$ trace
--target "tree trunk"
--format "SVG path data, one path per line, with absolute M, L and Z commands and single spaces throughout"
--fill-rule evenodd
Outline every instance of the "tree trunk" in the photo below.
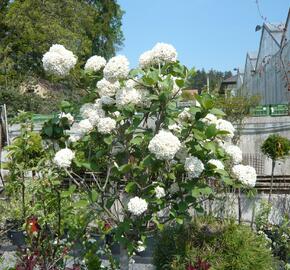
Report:
M 120 270 L 129 270 L 129 258 L 127 249 L 124 245 L 120 244 Z
M 274 172 L 276 161 L 274 160 L 272 160 L 272 167 L 271 178 L 270 193 L 269 191 L 268 203 L 270 203 L 272 198 L 273 184 L 274 176 Z

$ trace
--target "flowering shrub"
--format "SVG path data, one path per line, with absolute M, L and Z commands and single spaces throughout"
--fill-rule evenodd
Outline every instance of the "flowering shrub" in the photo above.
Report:
M 89 82 L 87 101 L 80 109 L 82 120 L 77 123 L 72 115 L 73 109 L 66 101 L 62 105 L 62 111 L 59 116 L 45 123 L 42 133 L 46 148 L 47 158 L 44 162 L 49 177 L 57 175 L 60 180 L 68 178 L 71 183 L 70 193 L 78 210 L 71 206 L 74 211 L 88 213 L 82 233 L 87 229 L 86 225 L 100 219 L 110 220 L 110 231 L 114 236 L 114 241 L 120 242 L 122 251 L 121 269 L 128 269 L 128 256 L 142 247 L 146 247 L 147 230 L 162 229 L 165 222 L 174 221 L 181 223 L 190 216 L 188 209 L 193 208 L 201 209 L 201 203 L 218 190 L 222 190 L 229 185 L 239 187 L 244 185 L 252 187 L 255 183 L 254 169 L 246 173 L 239 167 L 232 171 L 233 165 L 241 162 L 241 152 L 236 146 L 229 146 L 234 133 L 234 128 L 230 122 L 222 119 L 223 112 L 215 108 L 212 97 L 207 94 L 196 97 L 200 105 L 180 110 L 176 107 L 176 103 L 191 72 L 177 60 L 177 52 L 171 44 L 158 43 L 153 49 L 141 55 L 138 68 L 130 70 L 126 56 L 115 56 L 106 63 L 102 58 L 95 56 L 89 59 L 85 66 L 88 79 L 99 78 L 95 85 Z M 65 76 L 76 64 L 75 56 L 60 45 L 53 45 L 49 52 L 44 55 L 43 63 L 45 70 L 57 76 Z M 89 174 L 91 181 L 86 181 Z
M 130 254 L 140 246 L 140 240 L 146 247 L 146 228 L 152 223 L 161 228 L 166 220 L 176 220 L 180 222 L 189 215 L 188 211 L 189 207 L 200 207 L 199 200 L 205 196 L 213 195 L 214 191 L 208 184 L 208 179 L 216 179 L 218 185 L 221 189 L 227 185 L 243 185 L 254 187 L 256 176 L 253 168 L 235 167 L 231 165 L 241 163 L 241 153 L 236 146 L 227 146 L 228 152 L 220 145 L 224 141 L 229 144 L 235 130 L 231 123 L 221 118 L 224 114 L 213 107 L 214 102 L 208 94 L 197 98 L 200 107 L 187 108 L 181 112 L 176 107 L 176 102 L 191 71 L 177 61 L 177 52 L 171 44 L 158 43 L 149 51 L 141 55 L 139 61 L 139 68 L 130 71 L 128 59 L 121 55 L 113 57 L 105 64 L 104 60 L 96 56 L 88 60 L 85 69 L 95 72 L 100 79 L 91 90 L 91 101 L 83 105 L 80 110 L 83 120 L 71 125 L 70 129 L 77 131 L 77 135 L 64 136 L 65 148 L 61 149 L 55 154 L 54 161 L 78 186 L 82 186 L 82 175 L 77 175 L 77 171 L 89 172 L 95 180 L 95 186 L 86 190 L 92 199 L 92 191 L 99 195 L 88 203 L 113 220 L 113 230 L 116 241 L 120 242 L 123 248 Z M 169 209 L 169 214 L 165 216 L 159 211 Z M 171 192 L 174 185 L 177 192 Z

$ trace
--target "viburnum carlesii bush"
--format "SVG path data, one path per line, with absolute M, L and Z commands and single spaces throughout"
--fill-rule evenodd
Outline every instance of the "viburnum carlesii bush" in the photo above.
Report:
M 49 73 L 52 74 L 60 76 L 64 76 L 68 75 L 71 69 L 75 66 L 77 61 L 77 57 L 70 51 L 65 48 L 64 46 L 57 44 L 56 44 L 52 46 L 51 47 L 48 52 L 44 54 L 42 59 L 44 70 Z
M 151 230 L 161 228 L 165 222 L 174 221 L 182 222 L 191 218 L 189 209 L 199 208 L 207 198 L 213 199 L 217 191 L 225 192 L 227 185 L 240 187 L 246 181 L 236 181 L 237 176 L 232 173 L 232 167 L 242 161 L 242 153 L 233 146 L 228 148 L 234 129 L 231 123 L 223 119 L 224 113 L 214 107 L 214 98 L 207 93 L 196 97 L 199 105 L 186 108 L 178 108 L 177 103 L 188 79 L 194 73 L 178 61 L 176 51 L 172 45 L 160 43 L 140 56 L 138 68 L 129 70 L 129 62 L 125 56 L 116 56 L 109 60 L 103 69 L 99 69 L 97 82 L 89 83 L 87 101 L 80 109 L 81 120 L 72 124 L 64 133 L 57 122 L 52 121 L 50 126 L 46 124 L 43 132 L 52 142 L 51 150 L 56 149 L 56 143 L 61 148 L 68 147 L 75 153 L 74 158 L 65 163 L 65 170 L 61 170 L 61 166 L 55 166 L 58 173 L 62 173 L 77 183 L 83 198 L 83 193 L 87 194 L 87 202 L 86 209 L 95 211 L 101 219 L 109 219 L 114 240 L 121 243 L 122 254 L 131 254 L 138 249 L 140 241 L 146 246 L 147 228 Z M 69 113 L 75 109 L 65 104 L 63 113 Z M 128 269 L 128 260 L 122 259 L 121 269 Z M 86 72 L 88 80 L 92 79 L 90 72 Z M 96 214 L 87 216 L 95 221 Z M 93 179 L 86 185 L 88 176 Z

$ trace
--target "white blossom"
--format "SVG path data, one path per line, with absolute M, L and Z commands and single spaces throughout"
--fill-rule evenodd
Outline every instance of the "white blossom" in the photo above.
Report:
M 99 119 L 104 117 L 105 115 L 105 113 L 101 106 L 102 106 L 102 103 L 100 99 L 97 99 L 94 104 L 92 103 L 87 103 L 82 106 L 80 110 L 80 113 L 82 117 L 88 119 L 93 127 L 94 126 L 95 126 L 99 120 Z
M 148 50 L 150 51 L 146 51 L 140 55 L 139 60 L 139 64 L 140 68 L 144 68 L 143 69 L 151 66 L 154 65 L 154 55 L 152 51 L 153 50 Z
M 98 121 L 97 126 L 98 132 L 100 132 L 102 134 L 108 134 L 113 130 L 116 128 L 116 121 L 113 119 L 109 117 L 104 117 L 106 118 L 102 118 Z
M 120 83 L 118 81 L 114 82 L 111 82 L 103 78 L 103 79 L 97 82 L 97 87 L 99 91 L 98 92 L 101 97 L 103 96 L 107 96 L 111 97 L 115 95 L 117 90 L 120 88 Z
M 139 216 L 144 213 L 147 209 L 148 207 L 148 203 L 143 199 L 136 196 L 136 197 L 130 199 L 128 205 L 128 211 L 132 213 L 134 215 Z
M 168 128 L 169 130 L 175 132 L 176 133 L 180 133 L 182 129 L 182 126 L 178 124 L 175 123 L 168 126 Z
M 220 170 L 224 170 L 224 165 L 220 160 L 216 159 L 211 159 L 207 162 L 210 164 L 216 167 L 216 169 Z
M 242 162 L 242 152 L 240 148 L 238 146 L 234 145 L 230 145 L 225 148 L 225 152 L 228 154 L 231 159 L 231 160 L 233 163 L 234 164 L 238 164 Z
M 70 125 L 73 124 L 74 120 L 74 117 L 69 113 L 65 113 L 63 112 L 59 114 L 59 118 L 67 118 L 68 122 Z
M 66 49 L 63 45 L 55 44 L 50 47 L 49 51 L 44 54 L 42 60 L 44 70 L 48 72 L 49 73 L 60 76 L 64 76 L 68 75 L 71 69 L 76 65 L 77 59 L 75 55 L 70 51 Z
M 191 178 L 196 178 L 200 176 L 204 169 L 204 165 L 201 160 L 200 160 L 196 157 L 189 157 L 185 159 L 184 169 L 188 172 L 188 177 Z
M 157 158 L 158 159 L 164 160 L 168 160 L 173 159 L 178 150 L 180 149 L 181 145 L 180 140 L 169 131 L 164 130 L 160 130 L 159 133 L 154 136 L 151 140 L 148 147 L 149 151 L 154 154 Z
M 177 60 L 177 54 L 176 50 L 172 45 L 164 43 L 157 43 L 153 48 L 152 50 L 153 58 L 156 63 L 165 63 L 176 62 Z
M 81 139 L 81 135 L 79 134 L 72 134 L 70 135 L 68 140 L 73 143 L 79 141 Z
M 221 131 L 225 131 L 229 133 L 223 136 L 227 137 L 232 138 L 234 137 L 234 135 L 235 129 L 232 124 L 228 121 L 223 119 L 218 119 L 216 122 L 216 128 Z
M 238 165 L 233 166 L 232 171 L 233 174 L 237 179 L 239 181 L 243 184 L 247 186 L 253 187 L 255 186 L 257 177 L 255 168 L 251 167 L 253 166 L 243 165 L 240 164 Z
M 191 116 L 190 112 L 190 108 L 186 107 L 187 108 L 184 108 L 182 112 L 178 115 L 178 119 L 182 121 L 185 121 L 190 120 Z
M 216 124 L 218 119 L 217 118 L 216 116 L 210 113 L 208 114 L 203 118 L 201 120 L 202 122 L 209 125 L 212 124 Z
M 110 81 L 117 81 L 118 79 L 122 79 L 126 78 L 129 72 L 129 63 L 128 59 L 125 56 L 119 55 L 110 59 L 106 65 L 103 72 L 104 72 L 104 78 Z
M 161 198 L 165 196 L 166 195 L 165 192 L 164 188 L 159 186 L 157 186 L 156 188 L 155 186 L 155 190 L 154 188 L 156 198 L 160 199 Z
M 79 131 L 80 133 L 84 133 L 84 134 L 89 132 L 93 130 L 94 127 L 93 126 L 91 123 L 92 122 L 88 119 L 84 119 L 82 120 L 78 123 Z
M 60 150 L 55 154 L 55 156 L 53 160 L 56 165 L 62 168 L 67 168 L 71 166 L 72 160 L 73 160 L 75 156 L 74 152 L 70 149 L 69 148 L 65 148 Z
M 142 92 L 134 88 L 130 88 L 124 87 L 117 91 L 116 96 L 116 105 L 121 108 L 125 106 L 130 104 L 135 105 L 141 104 L 142 102 Z
M 138 253 L 139 252 L 142 252 L 146 250 L 146 247 L 142 241 L 138 241 L 138 245 L 136 249 Z
M 84 68 L 87 71 L 92 71 L 96 72 L 100 70 L 106 65 L 106 61 L 104 57 L 99 56 L 95 55 L 95 56 L 90 57 L 87 61 Z

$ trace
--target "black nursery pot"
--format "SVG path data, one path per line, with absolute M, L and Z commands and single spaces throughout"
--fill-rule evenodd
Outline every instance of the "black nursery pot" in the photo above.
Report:
M 145 250 L 141 252 L 139 252 L 136 254 L 142 257 L 152 257 L 153 255 L 154 248 L 155 244 L 155 240 L 153 236 L 149 236 L 147 239 L 147 246 Z
M 7 234 L 8 237 L 11 241 L 13 245 L 18 246 L 24 246 L 25 244 L 25 236 L 23 231 L 13 230 L 9 230 Z

